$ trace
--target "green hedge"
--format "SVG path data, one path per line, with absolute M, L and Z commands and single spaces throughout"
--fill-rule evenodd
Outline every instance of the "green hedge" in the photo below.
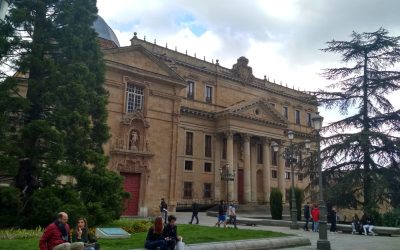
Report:
M 271 190 L 270 197 L 270 206 L 272 219 L 281 220 L 282 220 L 283 205 L 282 202 L 282 194 L 280 190 L 276 188 L 272 188 Z

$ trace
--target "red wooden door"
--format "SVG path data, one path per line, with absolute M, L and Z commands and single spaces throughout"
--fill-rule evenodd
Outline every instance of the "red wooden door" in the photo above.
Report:
M 126 210 L 122 214 L 126 216 L 131 216 L 138 215 L 139 198 L 140 188 L 140 174 L 121 173 L 121 174 L 124 178 L 124 191 L 130 193 L 130 199 L 126 201 L 125 206 Z
M 241 204 L 245 203 L 244 202 L 244 174 L 243 169 L 238 169 L 237 184 L 238 182 L 238 202 Z

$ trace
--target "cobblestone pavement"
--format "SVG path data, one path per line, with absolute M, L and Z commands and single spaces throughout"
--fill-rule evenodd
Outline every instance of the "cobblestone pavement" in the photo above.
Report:
M 328 233 L 328 238 L 331 244 L 331 249 L 336 250 L 400 250 L 400 236 L 372 236 L 356 235 L 337 233 Z M 316 243 L 318 239 L 318 233 L 314 233 L 309 231 L 297 230 L 292 230 L 287 227 L 259 226 L 250 226 L 238 225 L 239 229 L 241 228 L 263 230 L 277 231 L 289 234 L 295 234 L 309 238 L 313 246 L 305 247 L 291 248 L 289 249 L 303 250 L 316 249 Z M 206 213 L 199 213 L 200 225 L 214 226 L 217 218 L 206 216 Z M 189 222 L 191 217 L 191 213 L 185 212 L 179 212 L 174 214 L 178 217 L 177 224 L 184 224 Z

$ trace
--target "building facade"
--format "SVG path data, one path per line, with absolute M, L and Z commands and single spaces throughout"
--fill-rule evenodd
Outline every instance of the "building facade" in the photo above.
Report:
M 290 187 L 291 178 L 295 178 L 296 187 L 305 188 L 310 181 L 297 171 L 295 176 L 291 176 L 290 169 L 282 157 L 284 148 L 288 146 L 287 131 L 291 130 L 295 132 L 295 140 L 304 141 L 312 133 L 311 118 L 317 110 L 317 106 L 311 102 L 308 94 L 273 83 L 265 79 L 259 79 L 254 76 L 246 58 L 240 57 L 235 65 L 231 68 L 222 67 L 218 61 L 209 62 L 139 39 L 135 33 L 130 46 L 120 47 L 110 38 L 104 37 L 100 39 L 106 64 L 106 87 L 109 92 L 108 118 L 111 134 L 111 138 L 105 148 L 106 153 L 110 156 L 109 168 L 123 175 L 125 190 L 131 193 L 124 216 L 157 214 L 160 199 L 165 198 L 171 210 L 175 209 L 177 205 L 195 201 L 206 204 L 216 202 L 221 199 L 235 200 L 241 203 L 268 203 L 271 188 L 276 187 L 280 189 L 285 197 Z M 230 181 L 221 180 L 221 176 L 227 170 L 236 176 Z M 280 145 L 278 152 L 274 152 L 270 146 L 273 141 Z

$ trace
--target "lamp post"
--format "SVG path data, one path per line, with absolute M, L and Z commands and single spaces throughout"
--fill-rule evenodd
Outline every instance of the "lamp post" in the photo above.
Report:
M 226 202 L 229 202 L 229 191 L 228 189 L 229 181 L 234 181 L 236 170 L 233 170 L 232 173 L 230 173 L 229 168 L 229 164 L 225 164 L 225 171 L 223 168 L 219 168 L 220 172 L 221 180 L 226 182 Z
M 321 158 L 320 145 L 321 139 L 320 132 L 322 128 L 323 117 L 319 115 L 319 111 L 312 119 L 316 133 L 317 139 L 317 162 L 319 178 L 319 203 L 320 211 L 319 234 L 319 238 L 317 242 L 317 249 L 331 249 L 329 241 L 327 237 L 327 224 L 326 217 L 327 213 L 326 210 L 326 206 L 323 197 L 323 183 Z
M 288 131 L 288 138 L 290 143 L 289 147 L 289 151 L 286 151 L 283 156 L 284 159 L 288 161 L 291 171 L 291 223 L 290 228 L 293 229 L 299 229 L 299 227 L 297 217 L 297 213 L 298 213 L 296 205 L 295 188 L 294 180 L 295 176 L 294 169 L 294 163 L 297 162 L 297 157 L 295 157 L 295 152 L 293 140 L 294 138 L 294 132 L 292 131 Z M 301 148 L 300 150 L 300 145 L 305 145 L 307 152 L 310 148 L 310 140 L 306 139 L 304 143 L 300 143 L 297 144 L 296 155 L 298 156 L 303 153 Z M 277 152 L 279 149 L 279 145 L 275 142 L 273 142 L 272 145 L 274 152 Z

